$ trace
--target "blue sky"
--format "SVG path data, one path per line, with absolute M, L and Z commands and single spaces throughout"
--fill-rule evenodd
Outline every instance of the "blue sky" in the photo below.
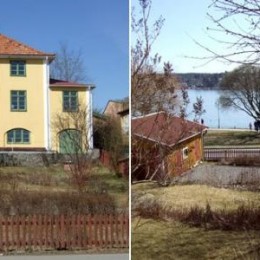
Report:
M 209 11 L 208 7 L 212 1 L 208 0 L 152 0 L 151 21 L 154 21 L 161 15 L 166 19 L 160 35 L 153 47 L 153 53 L 159 53 L 162 57 L 163 61 L 170 61 L 173 65 L 175 72 L 220 72 L 229 71 L 235 68 L 237 65 L 215 61 L 203 66 L 202 65 L 206 62 L 189 58 L 185 56 L 192 57 L 194 56 L 199 57 L 204 57 L 210 54 L 194 43 L 193 38 L 202 44 L 220 52 L 224 51 L 222 45 L 217 43 L 208 37 L 208 34 L 206 28 L 212 24 L 207 16 L 207 12 Z M 138 0 L 132 0 L 131 6 L 138 6 Z
M 67 43 L 69 48 L 77 50 L 82 49 L 87 77 L 87 83 L 93 83 L 97 86 L 94 92 L 94 108 L 103 109 L 109 99 L 120 99 L 129 95 L 129 35 L 128 31 L 129 27 L 129 7 L 128 0 L 46 0 L 42 1 L 28 0 L 0 0 L 1 7 L 0 24 L 0 33 L 1 33 L 27 44 L 37 49 L 47 52 L 56 52 L 59 48 L 61 42 Z

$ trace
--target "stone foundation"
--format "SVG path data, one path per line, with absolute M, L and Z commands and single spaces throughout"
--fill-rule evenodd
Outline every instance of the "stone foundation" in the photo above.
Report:
M 4 152 L 6 153 L 0 152 L 0 166 L 29 166 L 33 167 L 38 166 L 49 166 L 50 164 L 54 164 L 60 162 L 62 158 L 62 156 L 56 153 L 38 152 Z
M 60 163 L 64 163 L 68 161 L 70 161 L 71 156 L 57 153 L 55 152 L 17 152 L 13 151 L 15 152 L 0 152 L 0 166 L 27 166 L 31 167 L 40 166 L 46 166 L 46 167 L 52 164 Z M 90 156 L 93 160 L 99 158 L 99 151 L 96 149 L 94 149 Z

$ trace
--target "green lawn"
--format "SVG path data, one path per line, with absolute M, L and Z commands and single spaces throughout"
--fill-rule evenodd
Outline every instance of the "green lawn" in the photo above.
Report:
M 207 146 L 212 146 L 233 145 L 242 145 L 240 146 L 249 145 L 259 145 L 260 147 L 260 134 L 255 131 L 243 131 L 231 130 L 227 131 L 223 130 L 209 130 L 205 136 L 204 139 L 204 145 Z

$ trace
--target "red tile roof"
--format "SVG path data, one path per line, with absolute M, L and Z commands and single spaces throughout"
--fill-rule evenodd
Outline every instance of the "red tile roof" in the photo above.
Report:
M 89 88 L 94 88 L 94 85 L 92 84 L 84 84 L 73 82 L 61 80 L 51 78 L 50 81 L 50 87 L 61 87 L 78 88 L 86 88 L 91 87 Z
M 29 46 L 10 38 L 2 34 L 0 34 L 0 56 L 10 55 L 17 56 L 23 55 L 24 56 L 49 56 L 53 58 L 54 58 L 55 55 L 50 53 L 46 53 L 35 49 Z
M 207 128 L 206 126 L 187 120 L 174 116 L 172 116 L 164 112 L 160 112 L 145 116 L 132 119 L 131 130 L 132 128 L 132 135 L 135 136 L 142 137 L 142 138 L 168 146 L 172 146 L 180 142 L 202 133 L 203 130 Z

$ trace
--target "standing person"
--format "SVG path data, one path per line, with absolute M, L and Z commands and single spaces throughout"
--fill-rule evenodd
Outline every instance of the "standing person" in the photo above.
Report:
M 252 123 L 250 121 L 249 125 L 249 129 L 252 130 Z

